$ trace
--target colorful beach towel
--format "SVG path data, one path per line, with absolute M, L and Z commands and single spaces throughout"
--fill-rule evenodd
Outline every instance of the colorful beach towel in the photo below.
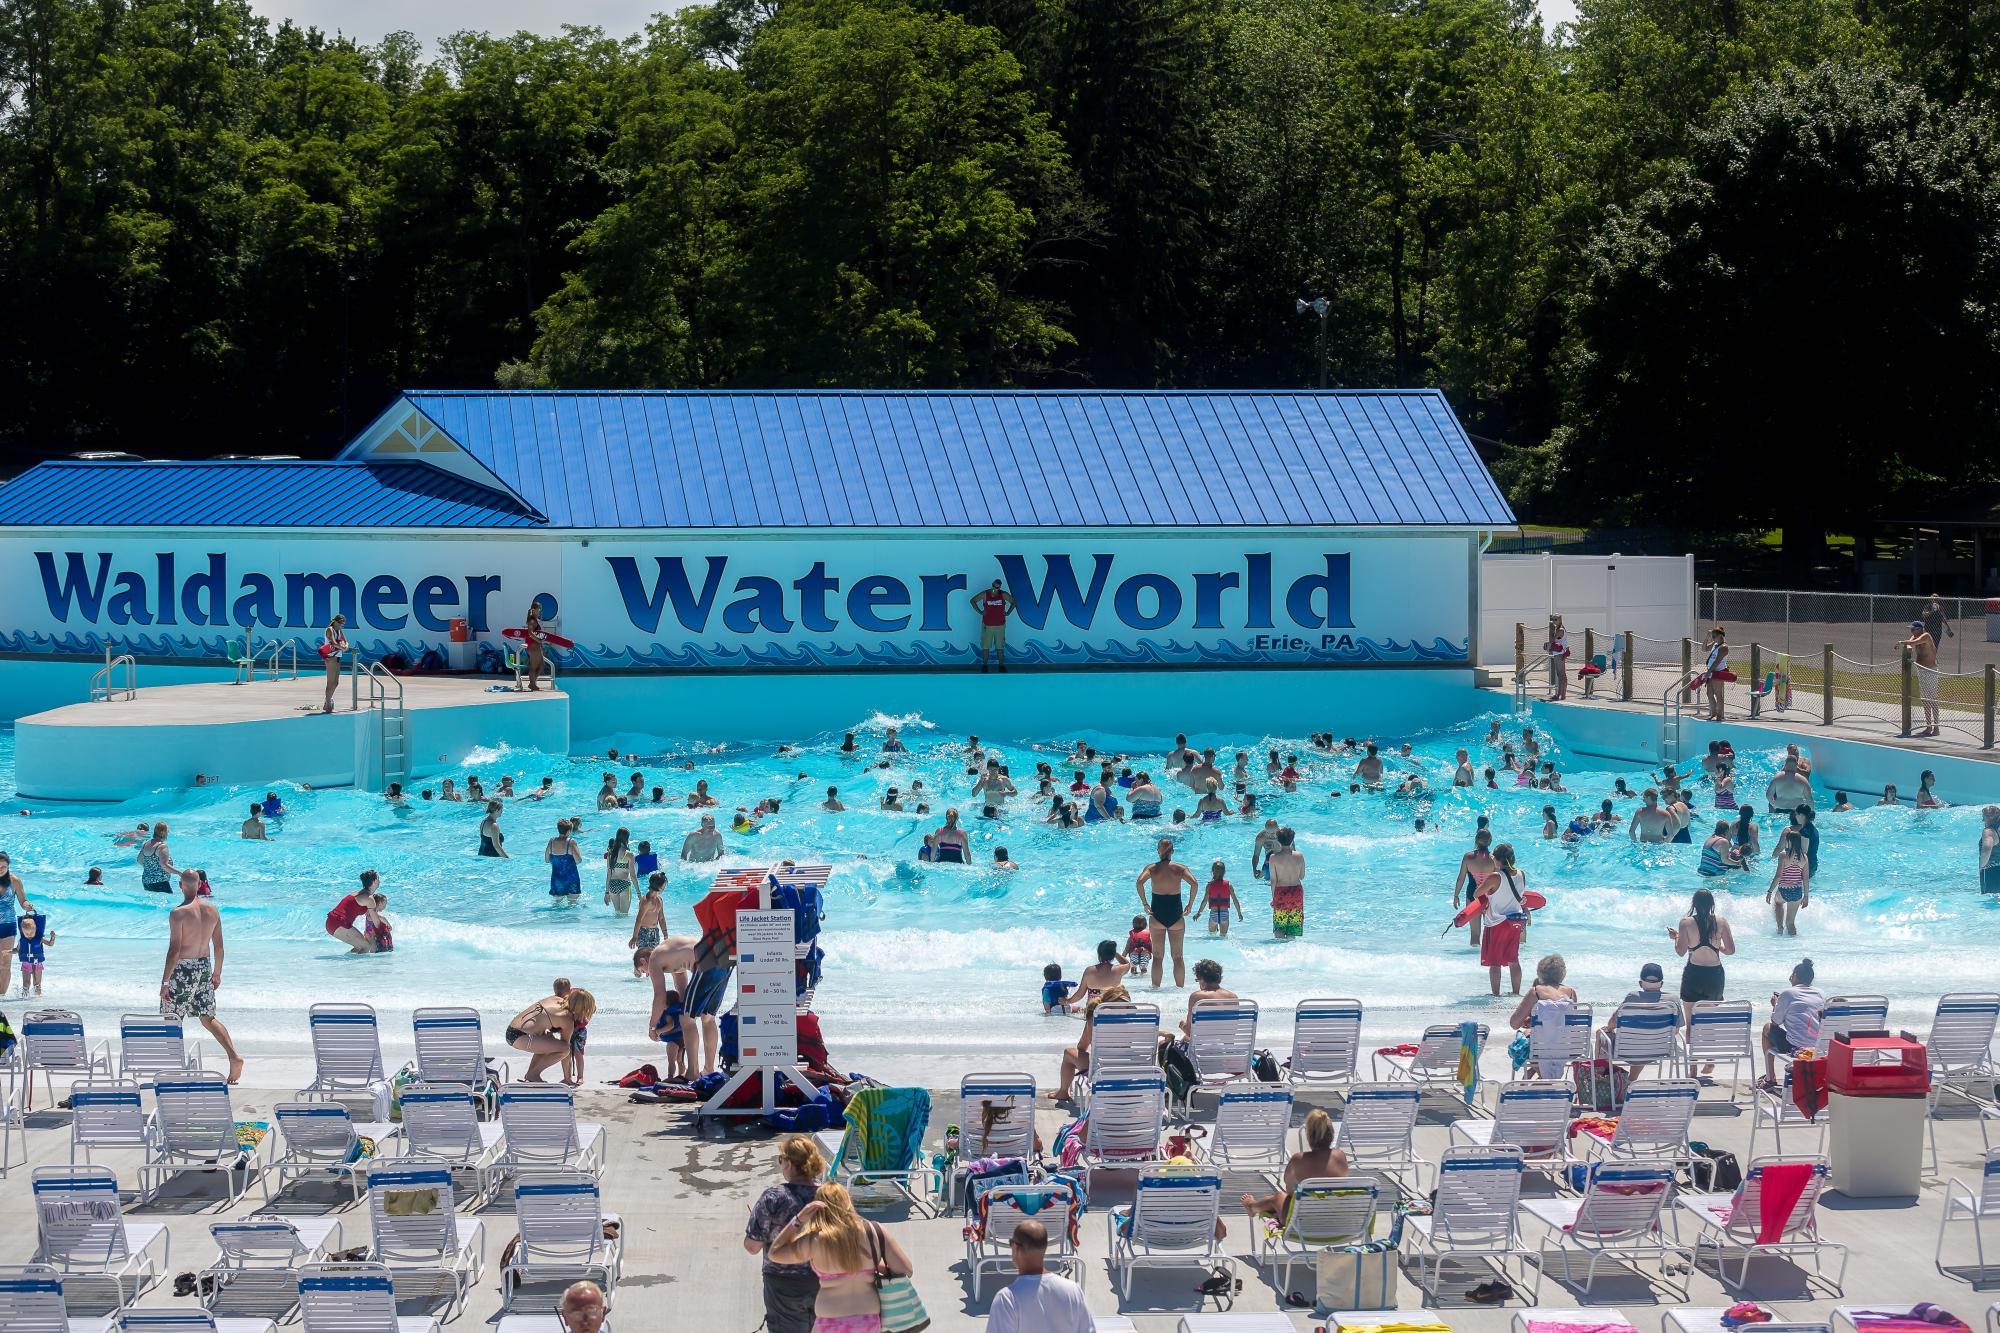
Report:
M 855 1093 L 845 1108 L 846 1130 L 835 1165 L 836 1173 L 907 1170 L 919 1152 L 930 1114 L 930 1096 L 926 1089 L 906 1087 L 866 1087 Z M 852 1160 L 858 1144 L 861 1160 Z
M 1457 1074 L 1457 1080 L 1464 1090 L 1464 1097 L 1469 1106 L 1473 1102 L 1479 1081 L 1478 1060 L 1480 1039 L 1479 1026 L 1475 1021 L 1468 1020 L 1459 1024 L 1460 1047 Z

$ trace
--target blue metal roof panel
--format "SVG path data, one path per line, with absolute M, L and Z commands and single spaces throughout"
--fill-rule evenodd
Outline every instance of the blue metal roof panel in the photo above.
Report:
M 424 390 L 405 395 L 457 443 L 559 528 L 933 528 L 1033 526 L 1504 526 L 1515 518 L 1441 395 L 1429 390 L 1294 392 L 690 391 L 458 393 Z
M 395 528 L 525 528 L 545 525 L 510 498 L 423 462 L 231 462 L 49 462 L 38 465 L 0 487 L 0 526 Z

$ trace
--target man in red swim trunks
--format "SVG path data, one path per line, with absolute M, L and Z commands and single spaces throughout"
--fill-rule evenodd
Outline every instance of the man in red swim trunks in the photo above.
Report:
M 981 672 L 985 673 L 989 666 L 989 653 L 997 659 L 1000 671 L 1005 672 L 1005 637 L 1007 617 L 1014 609 L 1015 599 L 1002 588 L 1002 580 L 995 578 L 988 589 L 973 594 L 972 602 L 981 615 L 980 660 Z

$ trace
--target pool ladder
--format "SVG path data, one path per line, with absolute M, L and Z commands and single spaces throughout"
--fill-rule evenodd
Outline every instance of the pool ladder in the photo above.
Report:
M 132 700 L 136 698 L 136 658 L 130 654 L 113 656 L 107 644 L 104 666 L 94 673 L 89 684 L 87 697 L 92 701 Z
M 407 780 L 410 774 L 409 729 L 404 687 L 400 680 L 377 662 L 357 659 L 354 675 L 357 710 L 360 706 L 359 686 L 365 676 L 368 691 L 366 705 L 377 719 L 377 755 L 381 784 L 386 787 L 389 782 Z
M 1675 764 L 1683 757 L 1685 736 L 1683 692 L 1687 684 L 1694 676 L 1690 673 L 1680 678 L 1662 695 L 1662 708 L 1657 751 L 1657 756 L 1662 764 Z

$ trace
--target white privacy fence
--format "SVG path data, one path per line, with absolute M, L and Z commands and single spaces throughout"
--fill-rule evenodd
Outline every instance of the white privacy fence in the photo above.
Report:
M 1696 634 L 1696 588 L 1692 555 L 1678 557 L 1527 555 L 1487 555 L 1481 558 L 1481 649 L 1488 662 L 1511 659 L 1517 622 L 1531 626 L 1530 650 L 1539 651 L 1535 635 L 1552 614 L 1561 613 L 1575 650 L 1579 652 L 1584 629 L 1593 629 L 1601 642 L 1629 630 L 1639 637 L 1677 643 L 1682 637 Z

